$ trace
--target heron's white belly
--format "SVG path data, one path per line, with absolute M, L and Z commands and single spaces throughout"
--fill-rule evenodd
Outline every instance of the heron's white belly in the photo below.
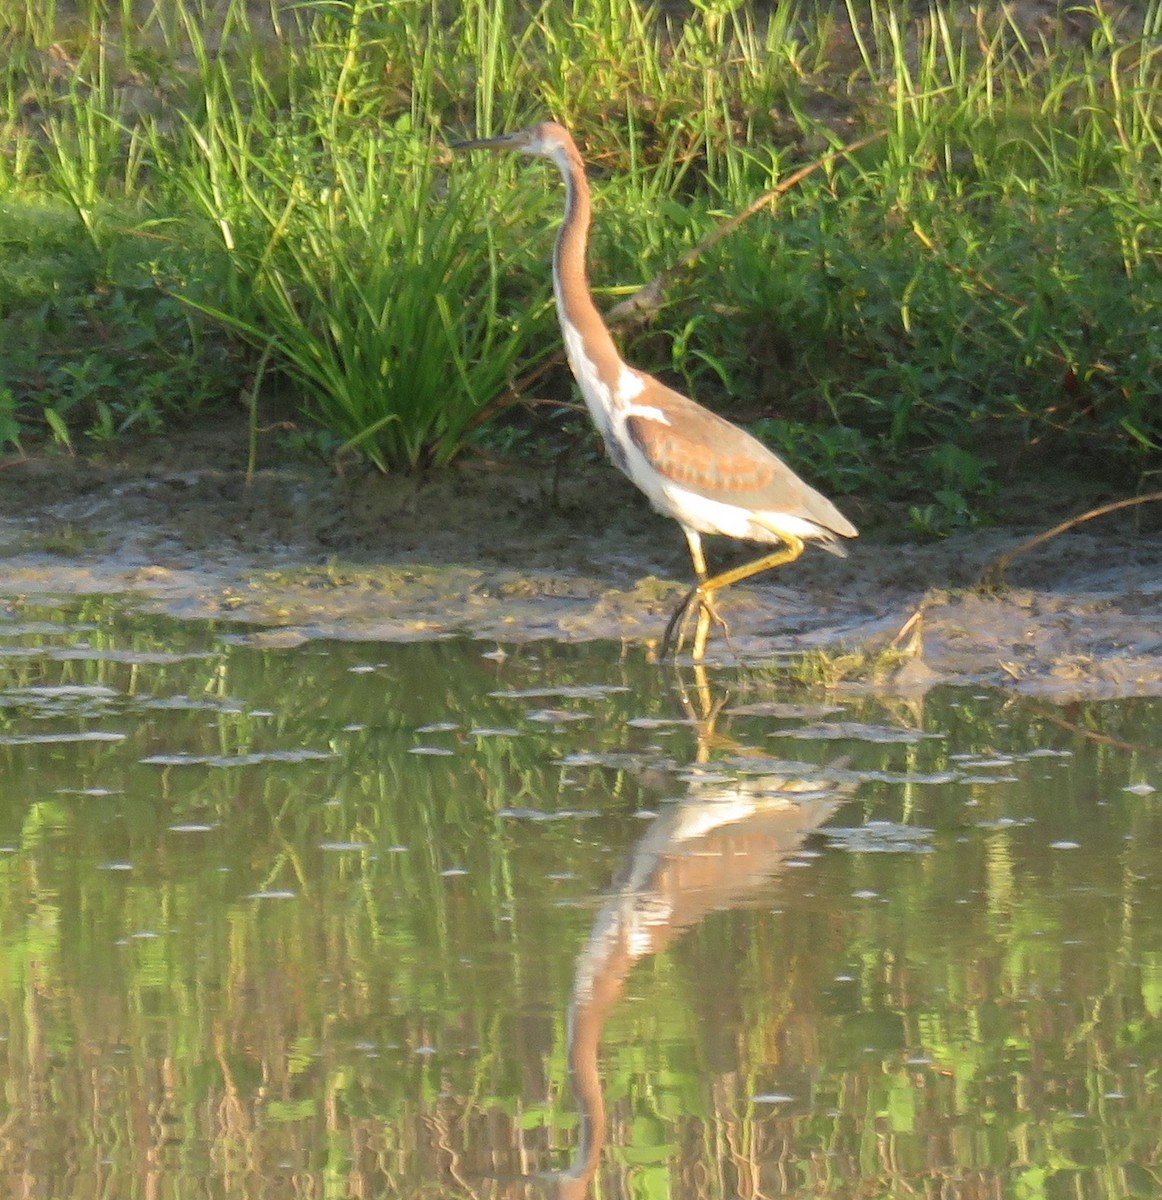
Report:
M 750 513 L 736 506 L 703 497 L 671 484 L 663 484 L 648 491 L 651 501 L 657 510 L 700 532 L 744 539 L 752 537 Z
M 657 510 L 702 533 L 772 544 L 786 539 L 780 535 L 789 535 L 802 539 L 816 537 L 824 532 L 816 523 L 783 513 L 771 512 L 753 513 L 748 509 L 705 497 L 671 484 L 654 489 L 643 488 Z M 655 489 L 661 493 L 657 498 L 654 494 Z

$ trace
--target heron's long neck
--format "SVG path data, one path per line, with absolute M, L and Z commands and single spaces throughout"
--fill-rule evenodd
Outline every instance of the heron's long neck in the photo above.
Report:
M 574 147 L 568 147 L 553 157 L 566 184 L 565 215 L 557 237 L 553 260 L 554 291 L 557 309 L 570 365 L 592 407 L 592 399 L 586 387 L 586 378 L 595 374 L 612 389 L 624 364 L 611 336 L 592 299 L 587 278 L 586 255 L 591 215 L 590 195 L 582 160 Z

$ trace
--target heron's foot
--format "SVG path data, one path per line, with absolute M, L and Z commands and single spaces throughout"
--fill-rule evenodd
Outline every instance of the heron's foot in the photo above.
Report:
M 685 596 L 674 610 L 664 631 L 659 657 L 662 661 L 669 656 L 672 648 L 675 654 L 679 652 L 685 642 L 691 614 L 691 606 L 698 594 L 698 587 L 694 586 Z
M 664 633 L 659 657 L 664 660 L 672 650 L 674 654 L 680 653 L 686 641 L 690 623 L 696 611 L 697 621 L 692 648 L 692 659 L 699 663 L 703 657 L 711 623 L 720 627 L 729 646 L 729 627 L 712 603 L 713 593 L 705 591 L 701 583 L 693 586 L 675 609 L 669 620 Z

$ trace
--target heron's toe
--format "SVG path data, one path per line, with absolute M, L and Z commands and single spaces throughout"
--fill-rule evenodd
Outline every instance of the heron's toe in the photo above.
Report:
M 671 652 L 680 653 L 687 639 L 690 623 L 697 611 L 698 617 L 693 646 L 693 656 L 696 662 L 702 658 L 711 623 L 720 627 L 729 643 L 729 626 L 713 604 L 713 592 L 705 590 L 700 582 L 693 586 L 678 604 L 670 618 L 663 636 L 660 657 L 664 660 Z

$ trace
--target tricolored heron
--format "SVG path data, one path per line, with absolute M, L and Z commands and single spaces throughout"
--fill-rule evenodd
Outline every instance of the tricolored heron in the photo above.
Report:
M 685 532 L 697 580 L 672 615 L 663 640 L 662 655 L 674 640 L 680 651 L 693 607 L 699 612 L 692 647 L 693 661 L 702 661 L 711 621 L 727 628 L 712 604 L 717 592 L 750 576 L 797 559 L 811 540 L 840 557 L 847 555 L 837 537 L 857 537 L 857 530 L 829 500 L 800 479 L 782 459 L 747 432 L 623 361 L 592 298 L 587 280 L 586 253 L 591 217 L 590 195 L 583 160 L 568 130 L 553 121 L 508 134 L 456 143 L 452 148 L 506 150 L 550 159 L 560 171 L 566 187 L 565 213 L 555 244 L 552 267 L 555 302 L 569 364 L 612 462 L 638 486 L 659 513 L 674 518 Z M 703 533 L 779 546 L 757 559 L 710 577 L 700 540 Z

